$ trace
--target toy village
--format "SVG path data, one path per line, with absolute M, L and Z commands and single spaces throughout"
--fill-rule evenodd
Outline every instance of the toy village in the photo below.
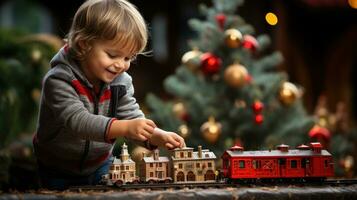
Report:
M 293 181 L 298 182 L 320 181 L 321 182 L 334 175 L 333 160 L 332 155 L 322 148 L 320 142 L 310 143 L 310 146 L 305 145 L 301 145 L 294 149 L 289 149 L 288 145 L 278 145 L 276 150 L 258 151 L 244 151 L 244 148 L 240 146 L 234 146 L 224 152 L 221 158 L 217 158 L 215 154 L 207 149 L 202 149 L 202 146 L 198 146 L 196 151 L 190 147 L 178 148 L 171 151 L 172 155 L 169 157 L 159 155 L 159 151 L 157 148 L 151 156 L 144 155 L 138 166 L 138 177 L 136 170 L 136 164 L 130 157 L 125 142 L 122 146 L 120 157 L 114 159 L 108 174 L 103 177 L 102 183 L 108 185 L 114 185 L 120 188 L 125 184 L 159 184 L 163 188 L 169 187 L 161 184 L 175 183 L 193 187 L 197 182 L 197 186 L 206 186 L 206 184 L 216 182 L 221 183 L 225 186 L 227 185 L 223 183 L 254 183 L 262 181 L 277 182 L 284 182 L 288 183 Z M 215 165 L 217 159 L 221 159 L 222 167 L 219 171 Z M 135 186 L 140 188 L 140 185 Z
M 357 40 L 357 0 L 199 0 L 195 1 L 167 0 L 144 1 L 136 0 L 0 0 L 0 200 L 35 199 L 109 199 L 118 200 L 137 199 L 210 200 L 225 199 L 254 200 L 357 199 L 357 69 L 356 64 Z M 119 41 L 110 40 L 115 35 Z M 157 135 L 152 129 L 162 131 Z M 129 10 L 127 14 L 117 14 Z

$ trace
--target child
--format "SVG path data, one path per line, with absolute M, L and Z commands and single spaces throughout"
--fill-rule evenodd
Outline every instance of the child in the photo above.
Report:
M 40 178 L 42 186 L 52 189 L 64 189 L 72 185 L 80 185 L 97 184 L 100 180 L 102 175 L 106 174 L 112 158 L 112 152 L 115 138 L 124 137 L 150 149 L 159 147 L 174 148 L 181 147 L 185 144 L 183 138 L 173 132 L 165 133 L 157 130 L 154 122 L 145 118 L 133 96 L 134 90 L 131 78 L 126 72 L 129 68 L 131 62 L 138 54 L 142 54 L 147 43 L 147 28 L 145 22 L 140 14 L 132 4 L 125 0 L 89 0 L 84 2 L 75 14 L 71 28 L 68 35 L 68 42 L 54 57 L 51 61 L 51 68 L 44 78 L 37 131 L 34 140 L 34 148 L 38 161 Z

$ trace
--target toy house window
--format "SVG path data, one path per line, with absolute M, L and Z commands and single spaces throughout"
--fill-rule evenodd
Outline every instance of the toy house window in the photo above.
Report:
M 110 170 L 114 170 L 114 166 L 112 164 L 110 167 Z
M 184 152 L 180 152 L 180 157 L 183 158 L 184 156 Z
M 205 157 L 208 158 L 209 156 L 209 154 L 205 154 Z
M 153 163 L 150 163 L 150 167 L 153 167 Z
M 244 160 L 240 160 L 239 163 L 239 168 L 245 168 L 245 161 Z
M 129 170 L 129 166 L 126 166 L 126 170 Z
M 131 177 L 134 177 L 134 173 L 132 171 L 130 174 Z
M 154 175 L 154 173 L 152 172 L 150 172 L 150 177 L 153 177 Z
M 200 163 L 196 163 L 196 168 L 200 168 Z
M 291 160 L 291 168 L 297 168 L 297 160 Z
M 162 163 L 159 163 L 159 167 L 162 167 Z
M 326 168 L 328 168 L 328 160 L 324 160 L 325 169 Z
M 192 152 L 188 152 L 188 157 L 191 158 L 192 156 Z
M 182 169 L 182 166 L 184 165 L 180 164 L 179 165 L 179 169 Z
M 119 165 L 118 167 L 117 165 L 115 170 L 119 170 Z
M 210 162 L 208 162 L 208 167 L 212 168 L 210 167 L 212 167 L 212 163 Z

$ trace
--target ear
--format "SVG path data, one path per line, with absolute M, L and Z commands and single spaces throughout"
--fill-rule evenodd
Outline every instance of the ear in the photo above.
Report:
M 87 48 L 88 46 L 88 42 L 87 42 L 84 40 L 80 40 L 79 42 L 78 40 L 78 46 L 81 48 L 79 49 L 83 49 L 82 50 Z

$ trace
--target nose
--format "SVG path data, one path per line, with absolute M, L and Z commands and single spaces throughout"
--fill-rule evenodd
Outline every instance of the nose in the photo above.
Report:
M 129 60 L 125 58 L 121 58 L 117 60 L 116 63 L 121 66 L 124 67 L 130 64 L 130 60 Z
M 125 71 L 129 68 L 130 64 L 130 60 L 129 62 L 124 59 L 120 59 L 118 60 L 114 63 L 114 67 L 118 69 L 124 70 Z

